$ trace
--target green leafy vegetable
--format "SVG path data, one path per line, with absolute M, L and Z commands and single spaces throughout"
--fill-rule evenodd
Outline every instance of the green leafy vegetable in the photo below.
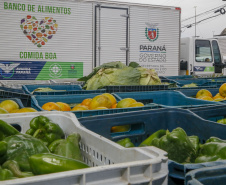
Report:
M 94 90 L 102 88 L 106 86 L 115 85 L 160 85 L 161 81 L 156 72 L 154 69 L 147 69 L 139 66 L 139 64 L 135 62 L 131 62 L 129 66 L 127 66 L 120 62 L 112 62 L 101 65 L 101 66 L 94 69 L 92 73 L 89 74 L 89 75 L 79 79 L 78 81 L 84 81 L 86 82 L 83 88 L 87 90 Z

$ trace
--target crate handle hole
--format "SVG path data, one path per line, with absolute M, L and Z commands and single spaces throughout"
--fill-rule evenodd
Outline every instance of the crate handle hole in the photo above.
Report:
M 116 133 L 127 132 L 131 130 L 131 125 L 122 125 L 118 126 L 113 126 L 111 129 L 111 133 Z
M 114 138 L 120 136 L 127 137 L 131 136 L 135 134 L 142 135 L 145 133 L 145 123 L 143 122 L 136 122 L 134 123 L 128 124 L 128 123 L 124 125 L 120 124 L 122 125 L 117 125 L 117 124 L 112 127 L 111 128 L 110 134 L 112 138 Z M 133 121 L 132 119 L 131 122 Z
M 11 126 L 12 126 L 20 132 L 22 131 L 20 130 L 22 130 L 20 125 L 18 124 L 11 124 Z

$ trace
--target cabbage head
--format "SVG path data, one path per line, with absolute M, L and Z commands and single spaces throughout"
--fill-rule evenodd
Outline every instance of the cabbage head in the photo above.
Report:
M 140 77 L 140 85 L 160 85 L 161 83 L 161 81 L 159 77 L 158 76 L 157 72 L 153 69 L 148 69 L 141 67 L 136 68 L 139 70 L 141 74 Z
M 84 87 L 87 90 L 94 90 L 99 89 L 106 86 L 115 85 L 139 85 L 140 79 L 140 71 L 136 69 L 138 68 L 128 67 L 124 67 L 126 68 L 103 68 L 101 69 L 87 81 Z
M 119 61 L 115 62 L 106 63 L 98 67 L 94 68 L 93 72 L 88 75 L 77 80 L 80 81 L 85 81 L 85 86 L 84 84 L 83 89 L 90 90 L 96 90 L 102 88 L 106 86 L 110 86 L 129 85 L 127 86 L 134 85 L 160 85 L 161 81 L 157 73 L 154 69 L 147 69 L 139 66 L 139 64 L 135 62 L 131 62 L 128 66 L 127 66 Z

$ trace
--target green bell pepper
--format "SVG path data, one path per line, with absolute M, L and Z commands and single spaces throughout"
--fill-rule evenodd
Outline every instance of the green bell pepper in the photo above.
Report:
M 199 137 L 197 136 L 188 136 L 189 139 L 193 145 L 197 154 L 198 150 L 199 151 L 200 146 Z
M 19 131 L 9 124 L 2 120 L 0 120 L 0 141 L 4 139 L 6 137 L 20 133 L 19 132 Z
M 8 180 L 12 179 L 16 179 L 15 178 L 13 174 L 10 170 L 6 169 L 3 169 L 0 165 L 0 181 Z
M 152 140 L 156 138 L 160 138 L 166 134 L 166 130 L 162 130 L 164 129 L 160 130 L 159 130 L 154 133 L 151 135 L 139 145 L 139 147 L 146 146 L 151 146 Z
M 200 163 L 214 161 L 221 160 L 225 160 L 226 158 L 226 143 L 222 142 L 209 142 L 204 144 L 200 146 L 200 148 L 198 157 L 195 159 L 195 163 Z
M 46 117 L 44 116 L 40 116 L 33 118 L 30 122 L 30 128 L 31 129 L 27 130 L 26 134 L 28 134 L 43 141 L 47 146 L 57 139 L 61 139 L 65 137 L 64 134 L 63 130 L 61 129 L 59 125 L 52 122 Z
M 0 141 L 2 141 L 5 137 L 4 133 L 1 131 L 0 132 Z
M 7 154 L 7 142 L 3 141 L 0 141 L 0 164 L 4 163 L 7 159 L 6 152 Z
M 81 161 L 83 161 L 82 156 L 79 145 L 80 139 L 81 141 L 81 136 L 75 132 L 67 137 L 67 139 L 61 139 L 53 141 L 48 147 L 51 153 L 52 153 L 63 156 L 69 158 L 75 159 Z
M 88 168 L 89 166 L 82 162 L 77 160 L 72 159 L 57 155 L 48 153 L 46 154 L 37 154 L 30 156 L 29 161 L 31 168 L 32 172 L 36 175 L 46 174 L 58 172 L 73 170 L 79 169 Z
M 185 131 L 181 128 L 177 128 L 172 131 L 173 132 L 166 131 L 166 135 L 165 135 L 160 138 L 154 138 L 152 141 L 152 145 L 157 147 L 161 149 L 166 151 L 168 154 L 169 159 L 173 160 L 179 163 L 189 163 L 194 161 L 196 156 L 196 152 L 195 148 L 189 139 Z
M 206 143 L 213 142 L 226 143 L 226 140 L 223 140 L 219 138 L 215 137 L 210 137 L 206 142 Z
M 21 171 L 19 166 L 17 162 L 13 160 L 9 160 L 5 162 L 2 166 L 2 168 L 6 169 L 11 171 L 14 176 L 20 178 L 34 176 L 32 173 L 33 172 L 23 172 Z
M 122 139 L 116 142 L 118 144 L 126 148 L 134 147 L 134 145 L 131 141 L 130 138 L 124 138 L 126 139 Z
M 0 145 L 4 146 L 4 149 L 0 148 L 1 152 L 0 160 L 1 164 L 8 160 L 13 160 L 17 162 L 19 166 L 22 171 L 30 171 L 30 166 L 28 160 L 31 155 L 39 153 L 48 153 L 49 151 L 42 141 L 31 136 L 26 134 L 16 134 L 18 135 L 14 135 L 7 137 L 2 141 L 0 141 Z

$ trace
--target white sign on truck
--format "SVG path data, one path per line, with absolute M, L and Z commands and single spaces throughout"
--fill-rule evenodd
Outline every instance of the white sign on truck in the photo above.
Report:
M 154 68 L 160 76 L 169 75 L 179 75 L 179 69 L 180 23 L 181 8 L 138 4 L 100 1 L 55 1 L 37 0 L 33 1 L 25 0 L 15 0 L 9 1 L 4 0 L 0 2 L 0 22 L 1 26 L 0 37 L 0 80 L 42 80 L 55 79 L 78 78 L 89 74 L 93 68 L 107 62 L 118 61 L 128 64 L 133 61 L 137 62 L 142 66 L 148 68 Z

